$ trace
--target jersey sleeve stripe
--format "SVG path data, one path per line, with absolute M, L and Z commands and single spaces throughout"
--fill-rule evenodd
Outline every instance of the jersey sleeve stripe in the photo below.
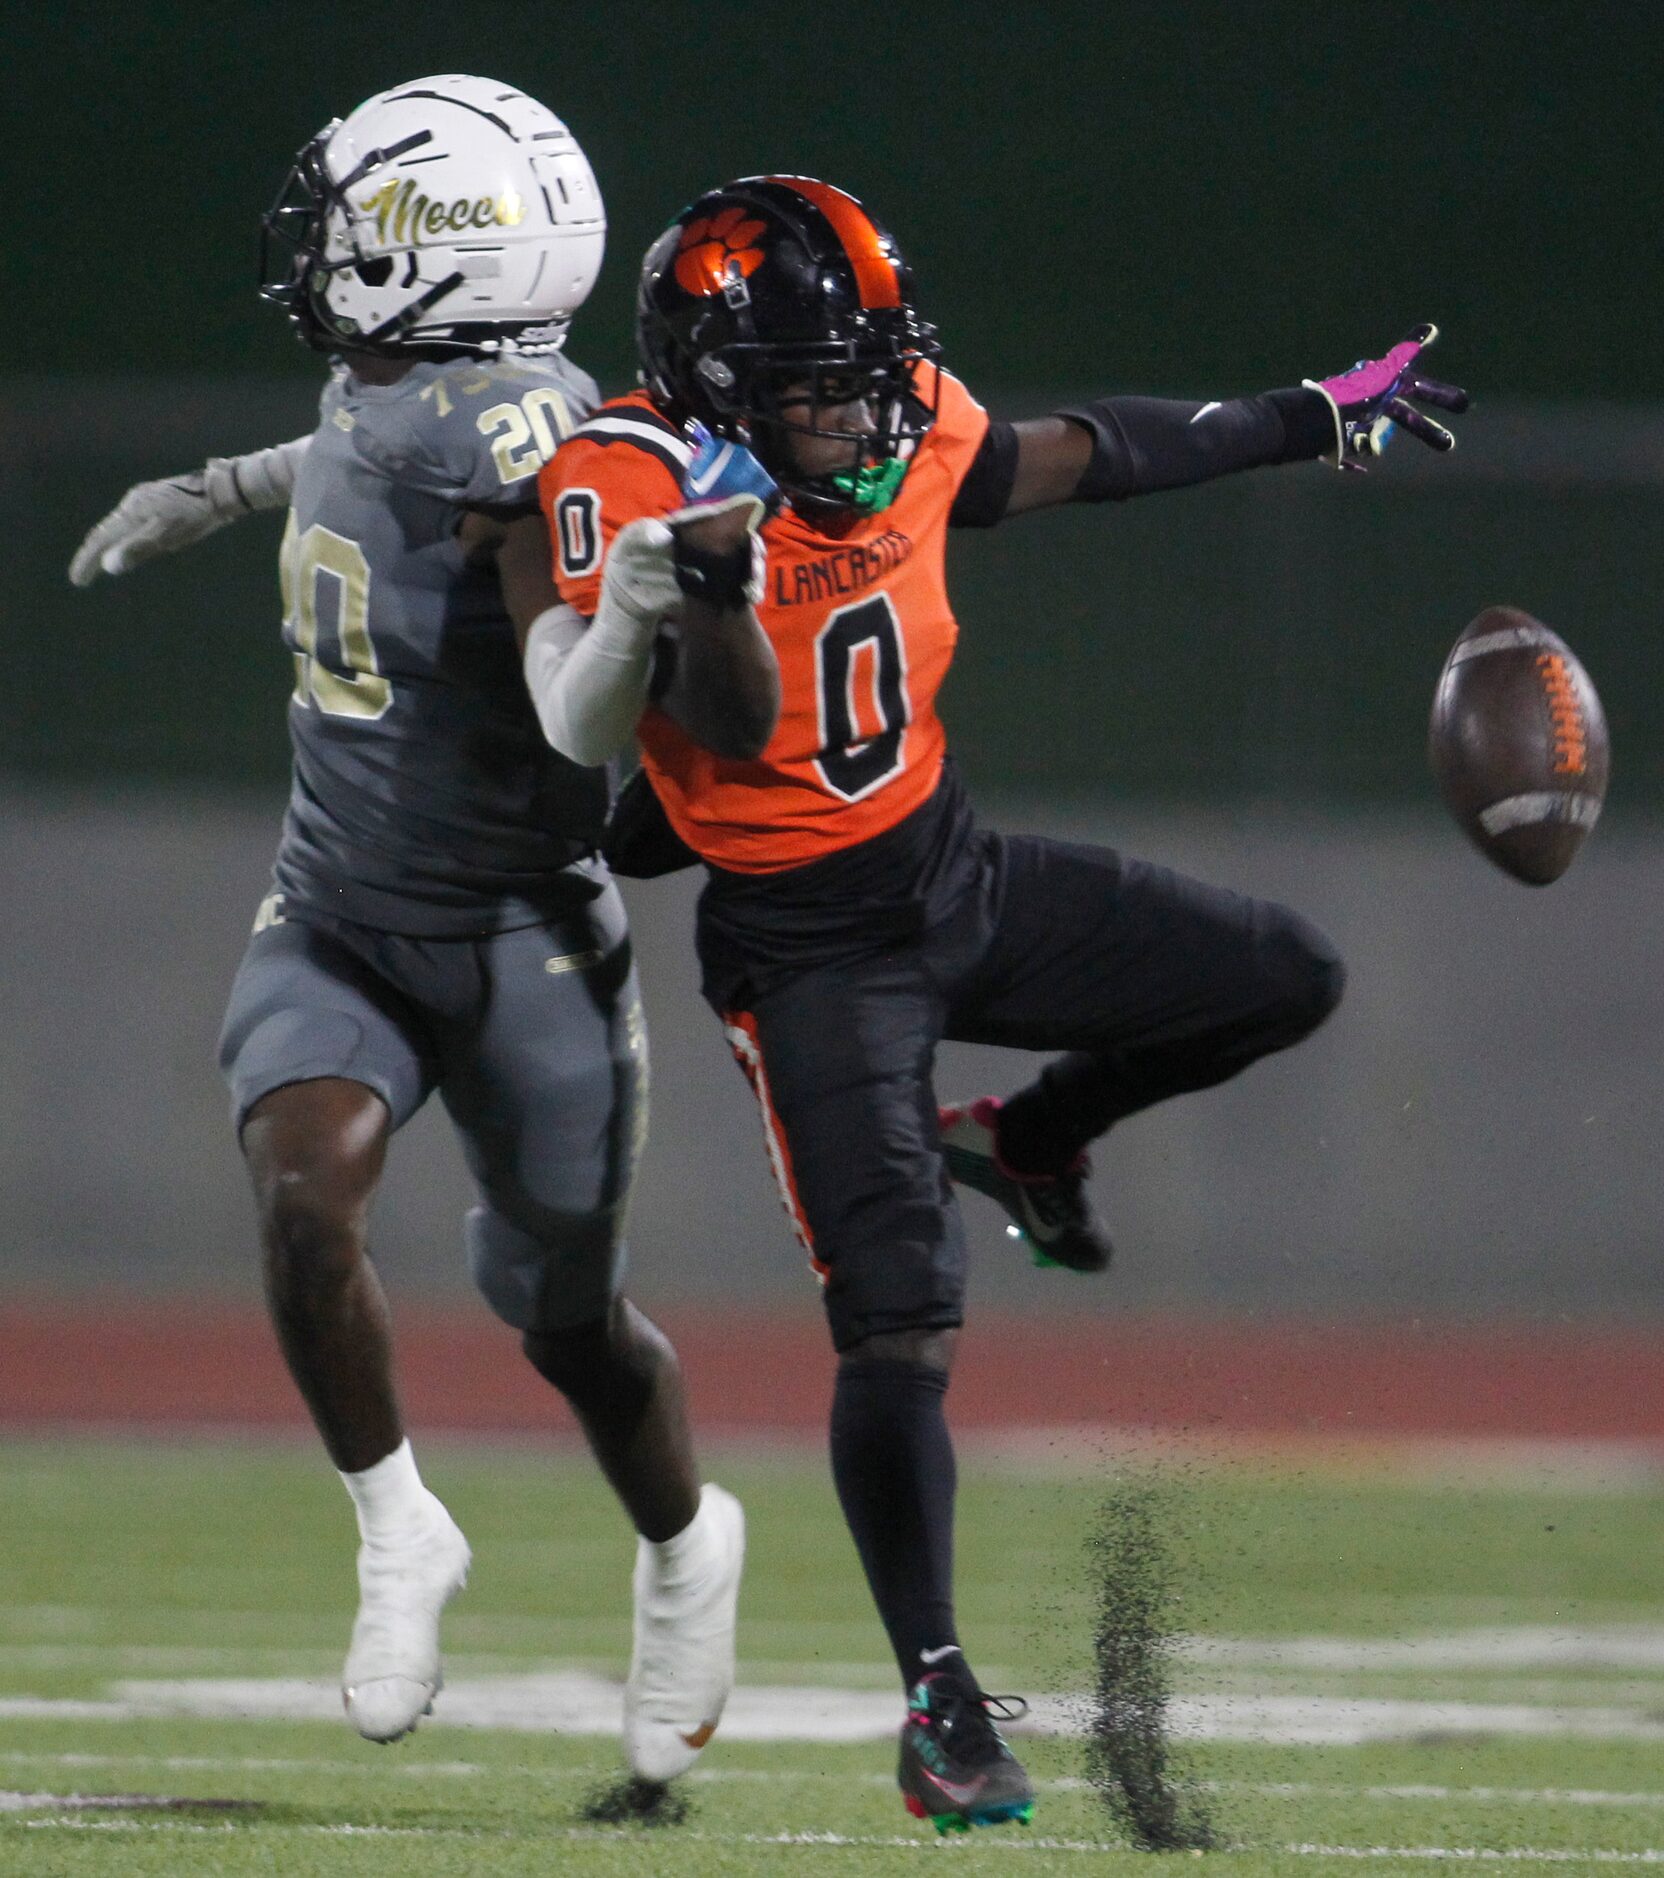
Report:
M 672 438 L 679 438 L 683 435 L 679 426 L 648 402 L 645 394 L 637 393 L 621 399 L 614 400 L 592 412 L 592 418 L 621 418 L 646 426 Z
M 574 434 L 574 438 L 582 438 L 602 446 L 618 443 L 631 444 L 656 457 L 680 480 L 692 460 L 692 447 L 667 427 L 662 427 L 646 419 L 607 413 L 590 418 Z

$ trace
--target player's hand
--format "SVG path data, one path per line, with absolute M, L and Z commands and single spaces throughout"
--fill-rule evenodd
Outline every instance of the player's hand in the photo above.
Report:
M 675 519 L 676 536 L 698 550 L 713 554 L 733 553 L 748 545 L 755 535 L 747 511 L 737 506 L 708 513 L 701 510 L 692 511 L 692 519 L 680 519 L 689 515 L 689 511 L 680 511 Z
M 89 532 L 70 563 L 69 576 L 75 586 L 87 586 L 101 573 L 117 575 L 156 557 L 179 551 L 247 514 L 284 507 L 289 503 L 300 464 L 309 446 L 310 437 L 301 438 L 232 458 L 211 457 L 199 471 L 133 486 L 113 511 Z
M 608 550 L 603 573 L 602 603 L 621 610 L 639 623 L 655 625 L 680 610 L 682 594 L 673 565 L 673 534 L 666 520 L 645 516 L 627 524 L 619 530 Z
M 725 551 L 740 545 L 747 534 L 755 534 L 780 502 L 780 493 L 773 478 L 748 448 L 736 441 L 716 437 L 696 420 L 686 431 L 694 453 L 681 482 L 685 507 L 668 517 L 673 526 L 686 527 L 691 543 L 706 550 Z
M 1415 406 L 1422 403 L 1457 415 L 1469 409 L 1469 395 L 1461 388 L 1419 376 L 1419 355 L 1438 338 L 1438 328 L 1431 323 L 1421 323 L 1381 359 L 1361 361 L 1348 370 L 1321 381 L 1302 381 L 1327 399 L 1335 417 L 1337 442 L 1335 454 L 1325 459 L 1340 468 L 1363 470 L 1362 457 L 1379 456 L 1398 427 L 1428 446 L 1443 453 L 1455 447 L 1455 435 Z
M 99 574 L 120 575 L 150 560 L 186 548 L 227 524 L 248 509 L 222 505 L 209 490 L 207 468 L 184 475 L 141 483 L 129 489 L 117 506 L 89 531 L 69 564 L 69 579 L 77 588 L 89 585 Z

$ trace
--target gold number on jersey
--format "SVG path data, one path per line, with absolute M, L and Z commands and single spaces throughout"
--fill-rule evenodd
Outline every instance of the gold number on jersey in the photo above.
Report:
M 455 407 L 448 393 L 444 380 L 440 378 L 432 381 L 418 394 L 421 401 L 432 401 L 440 418 L 448 416 Z
M 476 429 L 485 437 L 501 432 L 491 450 L 502 483 L 506 485 L 534 472 L 553 455 L 560 441 L 572 434 L 573 424 L 565 397 L 552 387 L 539 387 L 518 403 L 500 403 L 479 414 Z
M 291 510 L 280 553 L 280 576 L 285 620 L 296 644 L 294 699 L 332 716 L 375 720 L 385 714 L 392 701 L 392 684 L 380 674 L 368 627 L 369 565 L 358 544 L 315 523 L 301 534 Z M 319 631 L 318 590 L 320 574 L 333 576 L 338 594 L 335 629 L 343 671 L 324 661 L 317 649 Z

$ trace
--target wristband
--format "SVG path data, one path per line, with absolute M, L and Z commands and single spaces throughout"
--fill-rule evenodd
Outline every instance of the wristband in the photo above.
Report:
M 739 609 L 754 603 L 761 596 L 754 550 L 756 537 L 749 535 L 731 550 L 715 551 L 699 548 L 688 541 L 685 529 L 673 530 L 672 564 L 676 583 L 683 594 L 723 610 Z
M 210 458 L 202 471 L 205 495 L 215 514 L 228 517 L 288 506 L 300 463 L 312 439 L 309 435 L 275 447 L 232 458 Z

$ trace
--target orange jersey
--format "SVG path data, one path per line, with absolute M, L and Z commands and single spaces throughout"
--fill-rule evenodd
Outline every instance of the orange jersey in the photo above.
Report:
M 884 832 L 922 804 L 936 788 L 946 744 L 935 701 L 953 655 L 958 630 L 946 592 L 944 558 L 950 509 L 988 429 L 988 416 L 958 381 L 942 373 L 937 420 L 918 446 L 893 504 L 834 536 L 787 507 L 763 526 L 767 589 L 756 614 L 779 659 L 783 699 L 780 720 L 762 756 L 747 762 L 721 758 L 701 748 L 666 714 L 649 706 L 639 725 L 644 765 L 669 819 L 687 845 L 720 868 L 765 874 L 809 862 Z M 617 530 L 634 519 L 678 510 L 688 446 L 643 392 L 603 404 L 543 468 L 539 485 L 554 544 L 556 580 L 564 600 L 588 617 L 597 609 L 605 552 Z

